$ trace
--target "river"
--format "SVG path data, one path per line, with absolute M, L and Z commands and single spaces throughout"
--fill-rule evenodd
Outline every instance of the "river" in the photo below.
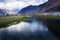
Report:
M 38 18 L 29 17 L 29 19 L 25 21 L 23 21 L 15 25 L 11 25 L 11 26 L 4 28 L 0 28 L 0 40 L 57 40 L 56 36 L 50 31 L 49 30 L 46 24 L 43 24 L 46 22 L 43 23 L 40 18 L 40 20 L 36 19 Z

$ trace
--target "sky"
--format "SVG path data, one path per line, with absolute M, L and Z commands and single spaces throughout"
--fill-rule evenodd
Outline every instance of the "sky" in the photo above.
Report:
M 19 10 L 30 5 L 39 5 L 48 1 L 49 0 L 0 0 L 0 9 L 5 8 L 11 10 Z

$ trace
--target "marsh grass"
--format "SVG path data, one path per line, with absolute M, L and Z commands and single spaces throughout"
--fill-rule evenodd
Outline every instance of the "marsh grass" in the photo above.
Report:
M 8 24 L 15 24 L 19 23 L 19 22 L 27 19 L 27 17 L 25 16 L 3 16 L 1 17 L 0 18 L 0 28 L 10 26 Z M 14 22 L 15 22 L 16 23 L 14 23 Z

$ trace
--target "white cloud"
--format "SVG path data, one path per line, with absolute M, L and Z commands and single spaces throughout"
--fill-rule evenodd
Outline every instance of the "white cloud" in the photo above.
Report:
M 0 8 L 6 8 L 12 10 L 18 8 L 22 9 L 23 8 L 30 5 L 39 5 L 47 1 L 48 0 L 44 1 L 46 0 L 5 0 L 4 2 L 0 2 Z
M 4 8 L 5 6 L 5 4 L 4 3 L 0 3 L 0 8 Z
M 8 3 L 4 4 L 6 5 L 6 8 L 10 9 L 21 8 L 28 6 L 26 3 L 15 1 L 17 2 Z
M 49 0 L 20 0 L 18 1 L 22 1 L 31 5 L 38 5 L 48 1 Z

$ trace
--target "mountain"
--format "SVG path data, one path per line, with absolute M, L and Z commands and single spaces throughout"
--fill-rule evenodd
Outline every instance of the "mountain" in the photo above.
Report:
M 36 13 L 44 7 L 44 4 L 37 6 L 35 6 L 31 5 L 24 8 L 17 13 L 23 14 L 27 14 L 25 13 L 31 14 L 32 13 Z
M 12 10 L 7 9 L 3 9 L 8 13 L 5 14 L 11 14 L 9 15 L 13 14 L 16 14 L 16 12 Z
M 28 13 L 28 14 L 37 12 L 39 7 L 40 6 L 35 6 L 29 5 L 31 6 L 28 6 L 24 8 L 17 13 L 19 13 L 23 14 L 24 12 L 24 14 Z
M 48 0 L 47 2 L 38 6 L 33 6 L 31 5 L 24 8 L 17 13 L 22 14 L 26 14 L 29 13 L 27 14 L 35 13 L 39 13 L 52 12 L 60 12 L 60 0 Z
M 0 10 L 0 14 L 5 14 L 7 12 L 5 10 L 1 9 Z
M 43 7 L 41 11 L 39 10 L 41 13 L 44 12 L 60 12 L 60 0 L 48 0 L 48 3 L 47 1 L 44 7 Z
M 7 14 L 11 15 L 12 14 L 16 14 L 16 12 L 8 9 L 0 9 L 0 14 Z

